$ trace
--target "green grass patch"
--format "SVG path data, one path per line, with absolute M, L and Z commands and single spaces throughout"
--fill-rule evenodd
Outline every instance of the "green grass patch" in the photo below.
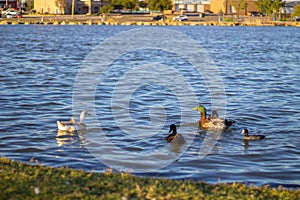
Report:
M 0 199 L 120 199 L 124 200 L 129 199 L 215 199 L 294 199 L 300 200 L 300 189 L 296 190 L 288 190 L 280 187 L 276 189 L 266 186 L 262 187 L 248 186 L 236 183 L 230 184 L 209 184 L 202 182 L 196 182 L 189 180 L 184 181 L 143 177 L 139 177 L 126 173 L 115 173 L 111 172 L 99 173 L 87 172 L 63 167 L 59 168 L 48 167 L 39 165 L 31 165 L 13 161 L 6 158 L 0 158 Z

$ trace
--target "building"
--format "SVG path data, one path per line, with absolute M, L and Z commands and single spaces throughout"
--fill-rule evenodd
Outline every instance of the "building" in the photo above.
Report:
M 75 13 L 81 14 L 85 14 L 89 13 L 93 14 L 94 13 L 99 13 L 100 11 L 101 6 L 107 5 L 107 1 L 105 2 L 104 2 L 100 0 L 75 0 Z M 89 8 L 91 8 L 91 11 L 89 11 Z
M 181 12 L 182 11 L 187 12 L 204 13 L 205 11 L 210 9 L 210 1 L 208 0 L 174 0 L 173 3 L 173 11 L 177 12 Z
M 43 14 L 47 13 L 52 14 L 72 14 L 72 4 L 74 1 L 74 14 L 92 14 L 97 13 L 100 11 L 100 7 L 107 4 L 99 0 L 58 0 L 60 1 L 52 0 L 34 0 L 34 9 L 35 9 L 37 13 L 41 13 Z M 63 2 L 63 5 L 62 5 L 57 2 Z
M 18 2 L 17 0 L 0 0 L 0 8 L 13 8 L 17 9 L 19 7 Z
M 289 15 L 293 13 L 294 8 L 296 5 L 300 5 L 300 0 L 295 0 L 297 1 L 290 1 L 286 2 L 285 6 L 282 8 L 281 12 L 282 14 L 286 14 Z
M 233 0 L 210 0 L 210 8 L 212 12 L 216 13 L 233 14 L 246 15 L 250 12 L 255 11 L 257 11 L 257 8 L 255 2 L 256 4 L 257 0 L 246 0 L 246 4 L 245 8 L 238 11 L 236 9 L 233 5 Z

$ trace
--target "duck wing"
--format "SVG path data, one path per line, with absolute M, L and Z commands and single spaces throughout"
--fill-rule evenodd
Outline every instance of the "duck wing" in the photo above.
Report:
M 212 128 L 216 128 L 221 129 L 225 127 L 225 124 L 223 119 L 218 118 L 216 119 L 211 119 L 210 123 L 210 127 Z
M 174 144 L 184 144 L 185 143 L 185 139 L 184 138 L 181 134 L 176 134 L 178 135 L 174 136 L 173 140 L 171 142 Z
M 211 126 L 212 128 L 221 129 L 225 129 L 232 125 L 234 122 L 235 121 L 221 118 L 216 118 L 218 119 L 211 119 Z
M 74 132 L 75 130 L 74 126 L 68 126 L 62 122 L 58 121 L 57 122 L 57 127 L 59 131 L 63 131 Z
M 259 140 L 262 139 L 266 138 L 265 137 L 265 135 L 254 135 L 249 137 L 252 137 Z
M 169 142 L 170 142 L 175 138 L 176 134 L 172 134 L 174 133 L 170 134 L 164 139 L 167 140 Z

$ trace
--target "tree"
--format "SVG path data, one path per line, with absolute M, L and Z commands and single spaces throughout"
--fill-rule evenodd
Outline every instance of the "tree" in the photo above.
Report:
M 271 0 L 258 0 L 256 3 L 257 9 L 262 13 L 266 13 L 268 15 L 272 14 L 272 9 L 270 8 L 271 2 Z
M 139 7 L 143 8 L 147 8 L 148 7 L 148 3 L 144 1 L 140 1 L 138 2 L 139 6 Z
M 100 9 L 100 13 L 104 13 L 105 14 L 109 13 L 113 11 L 113 6 L 109 5 L 104 5 L 106 6 L 102 6 Z
M 246 0 L 231 0 L 231 4 L 235 9 L 237 13 L 236 12 L 237 18 L 239 18 L 239 11 L 247 8 L 248 4 Z
M 277 14 L 281 8 L 285 5 L 285 2 L 282 0 L 258 0 L 256 3 L 256 5 L 259 11 L 268 15 Z
M 168 10 L 172 9 L 172 4 L 171 0 L 149 0 L 149 4 L 148 5 L 150 10 L 154 10 L 161 11 L 163 13 L 164 10 Z
M 295 5 L 297 6 L 294 6 L 293 10 L 292 17 L 300 16 L 300 5 Z
M 34 7 L 34 0 L 26 0 L 24 6 L 25 4 L 26 10 L 32 10 Z
M 276 15 L 281 11 L 279 10 L 285 6 L 285 1 L 281 0 L 274 0 L 273 3 L 273 13 Z
M 132 10 L 135 8 L 138 3 L 138 0 L 124 0 L 122 1 L 124 8 Z
M 65 0 L 55 0 L 55 4 L 59 9 L 62 15 L 63 13 L 64 15 L 64 11 L 66 6 Z
M 133 10 L 136 6 L 138 4 L 138 0 L 111 0 L 110 3 L 110 5 L 114 7 L 116 9 L 124 9 L 122 8 Z
M 122 0 L 110 0 L 109 5 L 113 6 L 115 10 L 116 9 L 123 9 L 124 5 L 123 6 Z

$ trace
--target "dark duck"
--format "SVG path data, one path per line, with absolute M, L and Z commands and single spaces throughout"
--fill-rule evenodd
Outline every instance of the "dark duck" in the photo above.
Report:
M 244 140 L 260 140 L 265 138 L 265 135 L 250 135 L 249 137 L 249 133 L 247 129 L 243 129 L 242 132 L 243 135 L 244 133 Z
M 171 133 L 164 139 L 167 140 L 169 142 L 174 142 L 179 144 L 183 144 L 185 141 L 184 137 L 180 134 L 177 133 L 177 128 L 175 124 L 171 124 L 170 127 L 169 133 Z

